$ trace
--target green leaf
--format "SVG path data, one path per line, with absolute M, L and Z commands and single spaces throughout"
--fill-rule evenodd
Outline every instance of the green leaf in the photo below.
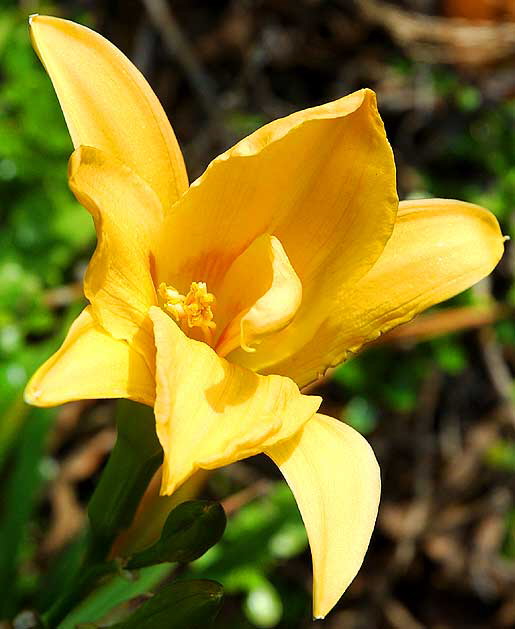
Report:
M 190 581 L 178 581 L 168 585 L 143 604 L 126 620 L 110 626 L 114 629 L 155 629 L 159 627 L 170 629 L 203 629 L 212 622 L 220 609 L 223 595 L 222 587 L 217 582 L 206 580 L 192 580 Z
M 102 619 L 112 608 L 140 595 L 157 586 L 170 572 L 170 566 L 165 564 L 142 569 L 135 580 L 129 580 L 122 576 L 115 576 L 99 587 L 93 592 L 59 624 L 59 629 L 75 629 L 79 624 Z
M 55 412 L 44 409 L 32 409 L 19 439 L 18 447 L 14 452 L 14 461 L 13 468 L 8 479 L 2 503 L 2 518 L 0 522 L 0 582 L 0 618 L 10 617 L 14 614 L 18 596 L 17 579 L 17 564 L 23 540 L 27 532 L 27 527 L 34 508 L 39 489 L 44 479 L 41 466 L 46 440 L 45 438 L 53 422 Z
M 218 503 L 210 501 L 185 501 L 172 510 L 166 521 L 160 538 L 155 544 L 132 557 L 126 565 L 129 570 L 163 562 L 189 562 L 200 557 L 222 537 L 226 524 L 226 518 L 224 510 Z
M 10 403 L 4 411 L 2 417 L 0 424 L 0 471 L 3 467 L 10 448 L 18 432 L 20 432 L 28 414 L 29 408 L 25 403 L 21 394 L 18 394 Z M 0 402 L 0 410 L 4 404 Z
M 83 532 L 58 553 L 55 557 L 51 558 L 48 566 L 41 576 L 35 592 L 35 608 L 40 610 L 49 608 L 62 594 L 65 589 L 69 584 L 71 579 L 75 576 L 80 568 L 81 560 L 85 553 L 86 549 L 87 536 Z

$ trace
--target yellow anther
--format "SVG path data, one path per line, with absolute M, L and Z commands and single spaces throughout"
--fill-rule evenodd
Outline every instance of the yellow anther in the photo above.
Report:
M 206 340 L 210 339 L 212 330 L 216 329 L 212 307 L 215 302 L 215 298 L 213 294 L 209 293 L 205 282 L 192 282 L 188 293 L 184 296 L 171 286 L 161 283 L 159 287 L 159 294 L 163 302 L 163 309 L 171 315 L 178 323 L 182 324 L 186 321 L 188 328 L 200 327 L 206 337 Z

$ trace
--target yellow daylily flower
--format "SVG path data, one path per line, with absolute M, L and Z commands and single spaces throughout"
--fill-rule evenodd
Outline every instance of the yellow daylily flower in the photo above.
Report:
M 491 272 L 503 253 L 503 240 L 496 219 L 486 210 L 460 201 L 428 200 L 397 203 L 394 160 L 371 90 L 363 90 L 327 104 L 300 111 L 263 127 L 214 160 L 202 176 L 189 186 L 183 160 L 171 126 L 154 94 L 138 70 L 109 42 L 85 27 L 54 17 L 33 16 L 29 25 L 34 46 L 55 86 L 75 147 L 69 166 L 70 187 L 95 220 L 99 242 L 83 283 L 89 304 L 76 320 L 61 348 L 35 374 L 26 388 L 26 401 L 44 407 L 84 398 L 129 398 L 155 408 L 157 433 L 164 450 L 162 494 L 170 494 L 198 469 L 213 469 L 263 451 L 277 464 L 293 491 L 307 529 L 314 562 L 314 617 L 325 617 L 357 573 L 369 543 L 378 508 L 380 483 L 378 464 L 368 443 L 348 425 L 317 413 L 321 400 L 299 390 L 380 334 L 408 320 L 422 310 L 461 291 Z

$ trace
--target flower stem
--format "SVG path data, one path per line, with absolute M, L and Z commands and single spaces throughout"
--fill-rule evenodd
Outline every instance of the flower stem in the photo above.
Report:
M 49 629 L 57 627 L 67 614 L 91 592 L 99 578 L 113 572 L 113 562 L 108 561 L 111 547 L 118 534 L 130 526 L 140 500 L 153 476 L 162 462 L 163 453 L 155 432 L 154 418 L 150 409 L 123 400 L 119 402 L 117 417 L 117 440 L 88 506 L 89 528 L 86 550 L 80 568 L 71 582 L 68 591 L 52 605 L 42 618 Z
M 72 582 L 70 587 L 66 593 L 53 604 L 50 608 L 42 617 L 45 627 L 52 629 L 58 626 L 71 610 L 77 606 L 92 590 L 100 577 L 104 576 L 112 571 L 111 564 L 107 562 L 97 563 L 91 551 L 94 546 L 89 546 L 85 554 L 80 568 Z

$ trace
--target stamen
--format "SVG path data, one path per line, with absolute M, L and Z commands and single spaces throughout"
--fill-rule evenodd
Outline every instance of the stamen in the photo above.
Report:
M 200 327 L 207 343 L 211 343 L 213 330 L 216 328 L 212 307 L 215 303 L 215 298 L 213 294 L 209 293 L 205 282 L 192 282 L 188 293 L 184 296 L 171 286 L 161 283 L 159 287 L 159 294 L 163 302 L 163 309 L 167 312 L 182 326 L 185 322 L 189 328 Z

